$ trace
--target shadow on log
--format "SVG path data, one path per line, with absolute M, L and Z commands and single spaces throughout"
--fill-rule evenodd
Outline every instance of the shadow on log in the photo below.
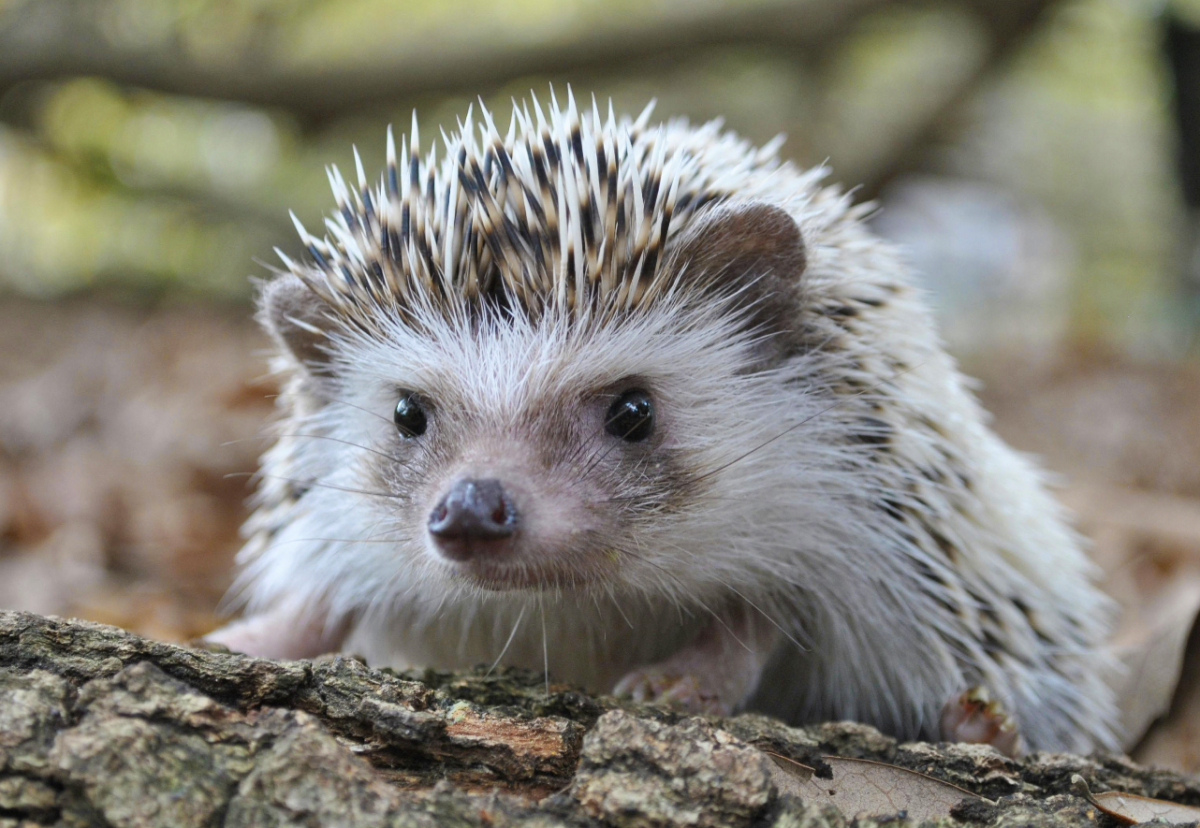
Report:
M 708 721 L 551 685 L 547 694 L 540 676 L 517 671 L 458 673 L 376 671 L 351 658 L 298 662 L 276 662 L 151 642 L 109 626 L 0 611 L 0 826 L 503 826 L 839 826 L 887 823 L 902 828 L 915 822 L 896 812 L 849 820 L 830 801 L 804 802 L 781 786 L 777 761 L 793 760 L 826 772 L 828 756 L 872 759 L 923 772 L 961 787 L 964 801 L 942 820 L 945 824 L 1095 826 L 1096 811 L 1072 792 L 1071 776 L 1079 773 L 1094 792 L 1118 790 L 1187 803 L 1200 803 L 1200 786 L 1172 773 L 1139 768 L 1120 756 L 1035 755 L 1021 762 L 1005 759 L 988 747 L 899 744 L 865 726 L 844 723 L 792 729 L 759 715 Z M 971 792 L 996 801 L 967 802 Z

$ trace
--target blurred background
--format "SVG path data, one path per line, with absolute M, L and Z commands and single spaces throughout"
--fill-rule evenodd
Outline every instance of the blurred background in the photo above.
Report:
M 246 479 L 264 445 L 258 436 L 272 406 L 262 337 L 250 322 L 251 277 L 262 277 L 273 245 L 297 253 L 288 207 L 311 227 L 332 207 L 324 166 L 351 168 L 356 143 L 369 171 L 381 168 L 386 125 L 406 129 L 414 108 L 431 136 L 480 96 L 506 120 L 509 99 L 566 87 L 634 113 L 657 97 L 657 117 L 717 118 L 759 143 L 786 132 L 783 154 L 804 166 L 829 160 L 836 179 L 878 205 L 876 229 L 903 245 L 930 289 L 950 348 L 975 377 L 1001 434 L 1052 468 L 1125 613 L 1120 641 L 1137 654 L 1152 640 L 1187 656 L 1177 691 L 1178 658 L 1156 657 L 1137 677 L 1156 680 L 1172 709 L 1134 754 L 1142 760 L 1200 771 L 1200 642 L 1188 643 L 1200 585 L 1200 0 L 161 0 L 0 0 L 0 607 L 99 619 L 167 640 L 185 640 L 213 628 L 245 513 Z

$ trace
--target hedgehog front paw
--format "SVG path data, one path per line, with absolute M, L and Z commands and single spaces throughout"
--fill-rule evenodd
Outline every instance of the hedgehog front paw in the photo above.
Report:
M 719 716 L 731 715 L 733 705 L 722 699 L 720 694 L 703 676 L 693 673 L 675 671 L 666 666 L 651 666 L 631 672 L 618 682 L 613 691 L 613 695 L 631 698 L 638 702 L 677 706 L 694 713 Z
M 999 702 L 991 699 L 985 687 L 974 687 L 950 700 L 943 709 L 941 720 L 942 736 L 948 741 L 983 744 L 988 744 L 1004 755 L 1015 758 L 1020 751 L 1020 735 L 1015 722 Z

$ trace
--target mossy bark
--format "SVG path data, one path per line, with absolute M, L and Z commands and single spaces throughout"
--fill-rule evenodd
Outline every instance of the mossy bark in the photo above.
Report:
M 1173 774 L 1140 768 L 1117 756 L 1042 755 L 1013 762 L 984 747 L 900 744 L 862 725 L 840 724 L 793 729 L 758 715 L 711 721 L 583 693 L 519 671 L 455 674 L 378 671 L 348 657 L 308 662 L 276 662 L 152 642 L 111 627 L 19 613 L 0 613 L 0 826 L 504 826 L 844 826 L 849 821 L 829 804 L 806 804 L 778 787 L 770 753 L 821 768 L 823 755 L 870 758 L 921 771 L 998 801 L 965 803 L 944 820 L 990 826 L 1094 825 L 1096 811 L 1071 792 L 1071 776 L 1080 773 L 1095 792 L 1112 789 L 1200 804 L 1200 785 Z M 911 822 L 904 814 L 882 814 L 856 824 Z

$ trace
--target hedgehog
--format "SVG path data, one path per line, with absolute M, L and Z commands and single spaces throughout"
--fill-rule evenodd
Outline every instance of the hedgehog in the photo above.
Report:
M 651 122 L 652 104 L 636 119 L 577 105 L 569 89 L 566 105 L 517 102 L 504 135 L 483 105 L 423 156 L 416 117 L 398 149 L 389 127 L 386 172 L 372 184 L 355 149 L 357 187 L 327 169 L 338 206 L 319 236 L 295 221 L 307 255 L 298 261 L 277 250 L 282 264 L 261 286 L 259 317 L 276 346 L 273 367 L 283 378 L 273 445 L 265 454 L 233 592 L 244 616 L 209 636 L 213 644 L 263 657 L 304 658 L 341 650 L 399 667 L 524 666 L 586 689 L 713 714 L 755 710 L 797 724 L 849 718 L 901 738 L 987 742 L 1008 753 L 1026 749 L 1084 750 L 1116 744 L 1104 643 L 1113 614 L 1080 543 L 1035 464 L 1000 441 L 938 338 L 926 301 L 901 256 L 864 223 L 873 209 L 826 182 L 827 168 L 801 169 L 779 158 L 780 138 L 759 149 L 717 123 Z

